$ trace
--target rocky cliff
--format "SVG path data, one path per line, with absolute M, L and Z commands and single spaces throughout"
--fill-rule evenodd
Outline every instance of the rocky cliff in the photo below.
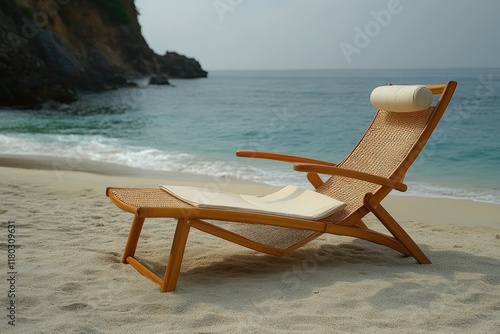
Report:
M 97 91 L 130 85 L 130 79 L 148 76 L 152 78 L 151 84 L 168 84 L 168 78 L 191 78 L 206 77 L 207 73 L 196 60 L 173 52 L 168 52 L 164 55 L 157 55 L 150 49 L 142 35 L 138 17 L 138 13 L 133 0 L 0 0 L 0 105 L 32 107 L 50 99 L 62 102 L 71 102 L 77 98 L 76 90 Z

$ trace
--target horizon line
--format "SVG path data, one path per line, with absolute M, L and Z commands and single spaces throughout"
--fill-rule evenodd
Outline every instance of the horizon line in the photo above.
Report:
M 473 66 L 471 67 L 420 67 L 410 68 L 396 67 L 392 68 L 388 67 L 380 68 L 369 67 L 363 68 L 271 68 L 253 69 L 249 68 L 245 69 L 205 69 L 207 72 L 214 71 L 333 71 L 361 71 L 372 70 L 376 71 L 399 70 L 481 70 L 496 69 L 500 69 L 500 66 L 497 67 L 493 66 L 476 66 L 478 67 Z

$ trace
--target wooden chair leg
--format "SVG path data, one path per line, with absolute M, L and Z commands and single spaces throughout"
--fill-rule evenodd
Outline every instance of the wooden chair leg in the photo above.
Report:
M 135 253 L 142 228 L 145 218 L 140 218 L 135 214 L 134 217 L 125 248 L 121 261 L 123 263 L 128 263 L 127 258 L 129 257 L 133 257 Z
M 189 221 L 183 219 L 179 219 L 177 225 L 176 230 L 172 244 L 171 251 L 168 260 L 164 278 L 163 283 L 161 286 L 161 292 L 169 292 L 175 290 L 186 245 L 190 227 Z
M 408 249 L 409 253 L 416 259 L 418 263 L 423 264 L 430 264 L 431 262 L 418 246 L 404 230 L 395 220 L 385 209 L 375 197 L 370 193 L 365 195 L 364 200 L 365 204 L 370 210 L 381 222 L 389 231 L 404 247 Z

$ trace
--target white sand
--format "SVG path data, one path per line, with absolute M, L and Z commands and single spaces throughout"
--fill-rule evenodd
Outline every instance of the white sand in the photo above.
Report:
M 6 307 L 0 325 L 1 333 L 358 333 L 500 333 L 500 205 L 453 200 L 416 198 L 397 196 L 389 197 L 384 203 L 430 258 L 433 265 L 419 265 L 411 258 L 405 258 L 390 249 L 351 238 L 324 235 L 283 259 L 257 253 L 193 229 L 190 234 L 176 292 L 160 294 L 158 286 L 145 278 L 129 265 L 121 264 L 120 259 L 133 216 L 116 208 L 105 195 L 105 186 L 156 186 L 165 179 L 121 177 L 72 171 L 34 170 L 0 167 L 0 208 L 2 281 L 0 294 L 2 305 L 7 305 L 7 220 L 15 221 L 16 259 L 16 327 L 9 326 Z M 165 265 L 175 224 L 171 219 L 146 220 L 137 255 L 159 274 Z M 264 191 L 261 185 L 230 185 L 249 193 Z M 376 223 L 372 217 L 366 223 Z

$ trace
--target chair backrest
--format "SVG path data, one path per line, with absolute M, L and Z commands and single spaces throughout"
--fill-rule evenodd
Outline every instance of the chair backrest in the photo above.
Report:
M 456 86 L 456 82 L 450 82 L 444 85 L 431 85 L 427 86 L 433 94 L 442 94 L 435 106 L 431 106 L 423 110 L 407 112 L 398 112 L 378 110 L 372 122 L 361 139 L 349 155 L 338 164 L 339 167 L 364 172 L 400 181 L 404 179 L 407 171 L 422 150 L 444 113 Z M 371 192 L 380 200 L 384 198 L 390 192 L 391 188 L 367 182 L 339 176 L 333 176 L 317 189 L 318 192 L 329 195 L 348 204 L 345 209 L 329 218 L 332 222 L 336 222 L 359 210 L 360 215 L 365 215 L 367 211 L 363 207 L 363 198 L 366 193 Z

